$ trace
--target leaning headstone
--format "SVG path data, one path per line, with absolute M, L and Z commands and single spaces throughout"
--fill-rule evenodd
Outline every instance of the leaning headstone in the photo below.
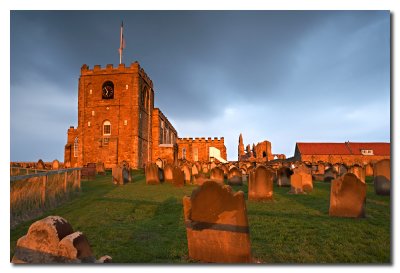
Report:
M 189 255 L 190 259 L 204 262 L 225 263 L 249 263 L 251 260 L 251 251 L 249 233 L 249 228 L 245 200 L 243 192 L 233 193 L 231 187 L 226 185 L 222 185 L 214 181 L 206 181 L 204 184 L 193 191 L 190 197 L 186 195 L 183 199 L 184 214 L 187 236 Z
M 344 217 L 352 217 L 354 218 L 365 217 L 365 210 L 366 196 L 367 186 L 352 173 L 348 173 L 330 182 L 331 183 L 330 204 L 329 213 L 330 216 Z
M 173 181 L 173 172 L 174 166 L 170 164 L 166 164 L 164 168 L 164 180 L 169 183 L 172 183 Z
M 231 185 L 242 185 L 242 175 L 240 170 L 236 167 L 233 167 L 229 170 L 228 175 L 228 184 Z
M 391 182 L 390 163 L 390 159 L 383 159 L 385 160 L 378 161 L 374 166 L 374 185 L 375 191 L 377 195 L 390 195 Z
M 255 201 L 264 200 L 273 200 L 273 178 L 274 176 L 272 172 L 268 170 L 265 166 L 260 165 L 253 171 L 249 174 L 248 193 L 248 200 L 257 200 Z
M 277 174 L 277 185 L 280 187 L 288 187 L 292 184 L 290 182 L 290 177 L 293 173 L 294 172 L 287 167 L 282 167 L 278 169 Z
M 290 193 L 295 194 L 299 194 L 303 193 L 302 176 L 298 173 L 294 173 L 290 178 L 291 184 L 291 188 Z
M 41 220 L 37 221 L 30 226 L 26 235 L 18 239 L 14 255 L 12 259 L 12 263 L 27 263 L 38 264 L 61 263 L 93 263 L 97 262 L 92 252 L 88 241 L 84 234 L 80 232 L 74 232 L 70 224 L 64 219 L 58 216 L 49 216 Z
M 152 185 L 156 185 L 160 184 L 159 171 L 159 170 L 158 166 L 154 163 L 151 163 L 146 165 L 145 170 L 146 184 Z
M 183 187 L 185 183 L 184 172 L 177 166 L 175 166 L 173 170 L 173 179 L 172 184 L 175 186 L 179 187 Z
M 221 184 L 224 184 L 224 173 L 222 169 L 218 167 L 213 167 L 215 168 L 211 169 L 210 175 L 210 179 L 215 181 Z
M 52 169 L 54 170 L 58 170 L 60 167 L 60 162 L 56 159 L 52 161 Z

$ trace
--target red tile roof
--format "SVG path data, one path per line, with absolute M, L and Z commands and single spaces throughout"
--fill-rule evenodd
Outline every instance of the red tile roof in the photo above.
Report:
M 296 145 L 300 153 L 304 155 L 361 155 L 361 150 L 373 150 L 373 154 L 375 155 L 390 156 L 390 143 L 356 143 L 352 142 L 338 143 L 305 143 L 298 142 Z
M 375 155 L 384 156 L 390 156 L 390 143 L 361 143 L 349 142 L 348 145 L 353 155 L 361 155 L 361 150 L 373 150 L 373 154 Z

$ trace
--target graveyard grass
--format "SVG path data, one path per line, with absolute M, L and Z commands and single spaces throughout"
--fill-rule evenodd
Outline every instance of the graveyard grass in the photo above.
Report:
M 48 215 L 59 215 L 69 221 L 75 231 L 81 231 L 87 236 L 95 256 L 111 255 L 114 263 L 186 263 L 197 262 L 189 260 L 183 214 L 182 197 L 189 194 L 197 187 L 193 185 L 178 188 L 166 183 L 159 185 L 146 185 L 143 173 L 135 170 L 133 177 L 134 182 L 121 186 L 112 185 L 110 172 L 105 176 L 99 176 L 93 181 L 82 181 L 82 190 L 78 197 L 34 220 L 20 224 L 11 230 L 10 251 L 10 259 L 13 255 L 17 239 L 26 233 L 31 223 Z M 246 201 L 249 221 L 252 256 L 255 262 L 271 264 L 283 263 L 281 264 L 302 263 L 310 264 L 333 263 L 391 263 L 391 213 L 390 197 L 376 196 L 373 190 L 372 177 L 367 177 L 368 186 L 366 212 L 367 217 L 362 219 L 333 218 L 328 216 L 329 206 L 330 183 L 314 182 L 314 192 L 307 195 L 288 195 L 289 188 L 274 187 L 274 200 L 262 203 Z M 244 191 L 247 199 L 247 185 L 232 187 L 235 191 L 240 190 Z

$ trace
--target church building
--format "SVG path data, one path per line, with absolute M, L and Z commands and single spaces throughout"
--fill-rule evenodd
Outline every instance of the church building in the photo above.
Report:
M 99 65 L 95 65 L 91 70 L 85 63 L 82 67 L 78 87 L 78 128 L 71 126 L 68 130 L 67 144 L 65 145 L 64 162 L 68 167 L 83 166 L 89 163 L 103 162 L 106 168 L 111 168 L 123 162 L 128 163 L 131 168 L 142 168 L 147 163 L 159 160 L 174 164 L 180 159 L 185 159 L 185 155 L 178 155 L 179 147 L 178 142 L 185 146 L 180 149 L 181 154 L 189 153 L 188 142 L 184 139 L 179 140 L 177 131 L 160 109 L 154 107 L 154 100 L 155 94 L 152 81 L 137 61 L 128 66 L 120 64 L 116 67 L 110 64 L 103 68 Z M 205 145 L 199 142 L 196 146 L 198 150 L 199 157 L 192 156 L 193 161 L 201 160 L 208 161 L 215 158 L 221 160 L 226 159 L 226 151 L 223 138 L 219 140 L 204 140 Z M 221 150 L 221 154 L 225 158 L 220 158 L 217 150 Z

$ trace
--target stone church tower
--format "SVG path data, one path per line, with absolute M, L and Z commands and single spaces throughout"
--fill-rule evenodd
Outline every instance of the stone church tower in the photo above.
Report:
M 127 68 L 123 63 L 116 67 L 109 65 L 103 68 L 96 64 L 92 70 L 86 65 L 82 65 L 78 89 L 78 128 L 70 127 L 68 131 L 68 138 L 65 150 L 64 162 L 72 166 L 82 166 L 92 162 L 103 162 L 106 168 L 110 168 L 125 161 L 133 168 L 141 168 L 148 162 L 155 161 L 154 154 L 159 154 L 157 150 L 160 142 L 164 144 L 173 159 L 177 149 L 176 144 L 177 132 L 158 109 L 154 107 L 154 97 L 153 82 L 136 61 Z

